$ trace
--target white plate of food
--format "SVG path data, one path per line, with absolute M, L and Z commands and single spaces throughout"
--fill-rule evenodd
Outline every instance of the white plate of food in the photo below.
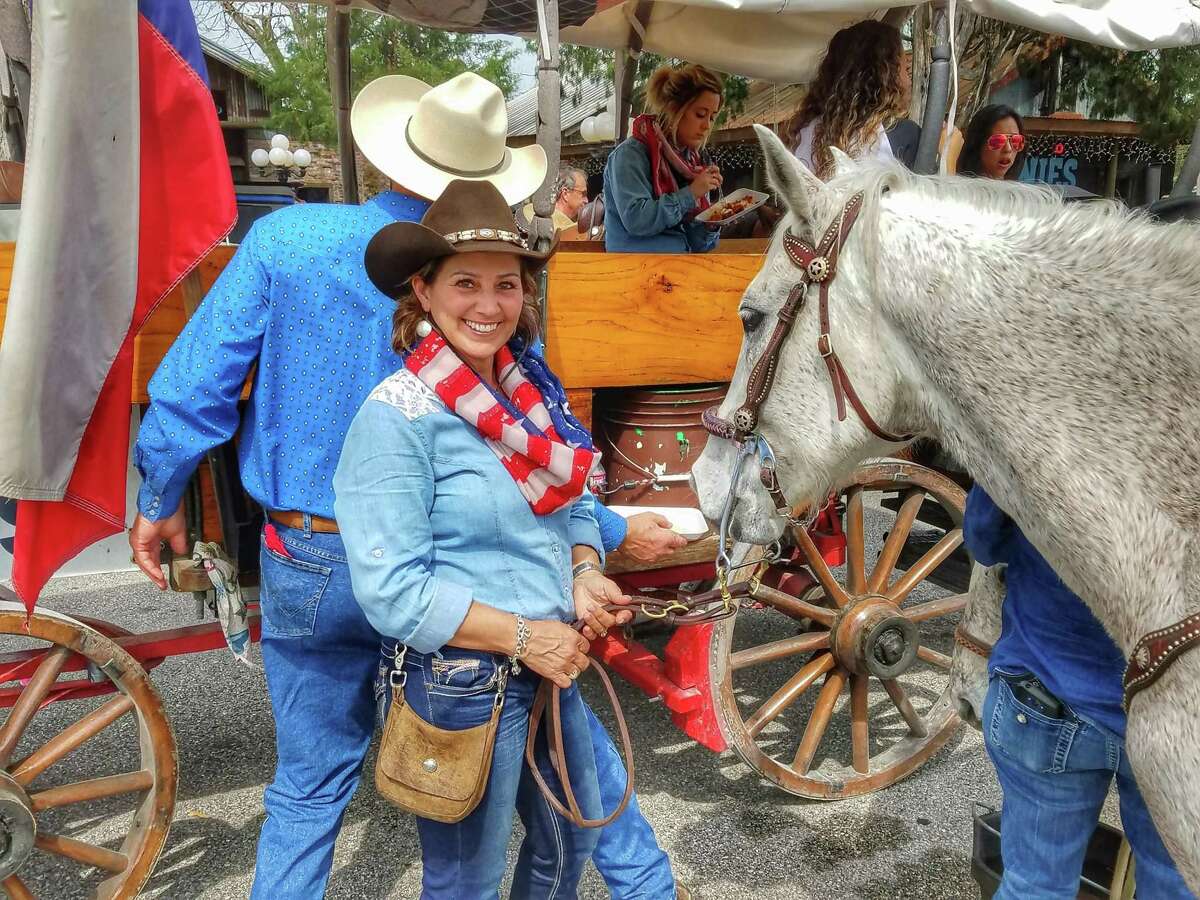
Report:
M 724 197 L 696 216 L 696 220 L 707 224 L 725 226 L 756 210 L 769 199 L 769 194 L 743 188 L 735 191 Z
M 691 541 L 700 539 L 708 533 L 709 527 L 700 510 L 695 508 L 646 506 L 614 505 L 607 508 L 626 518 L 646 512 L 661 514 L 669 520 L 671 529 Z

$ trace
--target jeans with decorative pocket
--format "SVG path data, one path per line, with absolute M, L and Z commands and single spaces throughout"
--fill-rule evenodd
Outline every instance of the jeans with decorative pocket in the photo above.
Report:
M 1137 896 L 1143 900 L 1182 900 L 1193 897 L 1173 863 L 1154 826 L 1134 778 L 1122 739 L 1107 729 L 1066 710 L 1060 719 L 1048 716 L 1017 698 L 1005 677 L 1014 673 L 997 672 L 991 679 L 983 713 L 984 741 L 1003 790 L 1001 838 L 1004 873 L 994 900 L 1074 900 L 1078 894 L 1085 853 L 1114 777 L 1119 795 L 1122 826 L 1134 854 Z

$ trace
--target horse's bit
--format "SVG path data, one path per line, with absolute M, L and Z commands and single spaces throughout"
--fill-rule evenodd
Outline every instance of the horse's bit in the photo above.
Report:
M 727 579 L 729 560 L 727 553 L 728 530 L 737 482 L 742 467 L 749 457 L 758 456 L 759 477 L 778 513 L 794 528 L 801 526 L 778 482 L 774 454 L 765 437 L 757 431 L 761 407 L 769 396 L 776 374 L 781 352 L 798 315 L 805 305 L 810 285 L 819 284 L 819 335 L 816 348 L 826 364 L 833 389 L 839 423 L 847 418 L 847 400 L 865 426 L 876 436 L 888 442 L 902 443 L 911 439 L 912 435 L 897 435 L 882 428 L 869 413 L 855 389 L 834 347 L 830 331 L 829 286 L 836 275 L 840 252 L 862 208 L 865 195 L 858 193 L 851 197 L 815 247 L 788 232 L 784 237 L 784 247 L 789 259 L 800 271 L 801 278 L 792 288 L 778 313 L 775 327 L 762 354 L 752 369 L 747 384 L 745 400 L 729 421 L 721 417 L 716 406 L 703 412 L 702 422 L 709 434 L 736 443 L 738 450 L 719 530 L 718 576 L 723 585 Z

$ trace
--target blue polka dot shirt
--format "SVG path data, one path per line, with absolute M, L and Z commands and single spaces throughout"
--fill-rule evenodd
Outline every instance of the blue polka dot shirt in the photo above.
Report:
M 370 283 L 363 264 L 365 245 L 380 228 L 396 220 L 419 221 L 429 204 L 394 192 L 384 192 L 363 205 L 302 204 L 270 214 L 254 223 L 239 249 L 169 351 L 149 384 L 150 404 L 138 434 L 134 459 L 143 479 L 138 498 L 139 511 L 153 521 L 170 515 L 178 508 L 189 478 L 207 451 L 231 439 L 241 423 L 238 448 L 242 482 L 250 496 L 267 508 L 334 517 L 333 475 L 351 419 L 373 388 L 401 365 L 390 344 L 393 301 Z M 237 404 L 243 387 L 253 371 L 253 386 L 243 417 Z

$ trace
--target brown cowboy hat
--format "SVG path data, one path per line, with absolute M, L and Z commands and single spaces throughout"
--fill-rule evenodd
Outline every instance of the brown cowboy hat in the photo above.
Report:
M 458 253 L 481 252 L 506 253 L 533 260 L 535 270 L 540 270 L 557 249 L 557 240 L 546 252 L 531 249 L 526 235 L 518 226 L 502 194 L 490 182 L 461 180 L 451 182 L 426 212 L 420 223 L 398 222 L 387 225 L 372 237 L 365 252 L 365 265 L 369 278 L 383 293 L 394 298 L 399 297 L 409 279 L 430 261 Z

